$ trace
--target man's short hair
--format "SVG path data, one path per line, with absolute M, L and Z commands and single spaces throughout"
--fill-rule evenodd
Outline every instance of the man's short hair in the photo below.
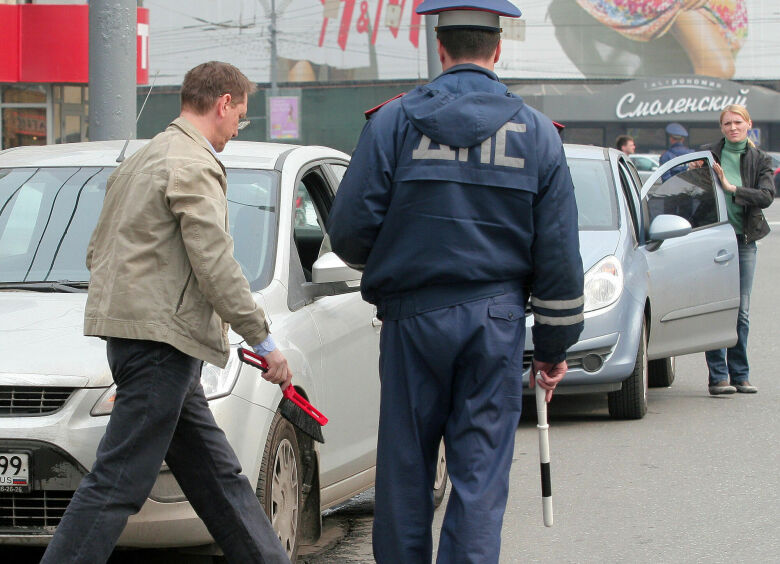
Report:
M 616 148 L 622 150 L 622 149 L 629 141 L 633 141 L 633 137 L 628 135 L 619 135 L 616 140 Z
M 200 115 L 207 113 L 213 106 L 218 98 L 224 94 L 229 93 L 236 104 L 241 102 L 245 95 L 250 95 L 257 90 L 256 84 L 252 82 L 239 70 L 233 65 L 217 61 L 211 61 L 199 65 L 189 70 L 185 75 L 180 94 L 182 108 L 186 108 Z
M 472 59 L 473 60 L 484 60 L 493 57 L 498 46 L 500 38 L 500 33 L 495 31 L 475 29 L 442 29 L 437 32 L 437 37 L 448 54 L 455 61 Z

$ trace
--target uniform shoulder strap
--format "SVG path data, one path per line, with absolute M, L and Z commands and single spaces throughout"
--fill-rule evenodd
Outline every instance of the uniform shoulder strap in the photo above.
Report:
M 405 92 L 403 92 L 391 98 L 368 110 L 364 112 L 364 114 L 367 120 L 371 118 L 371 116 L 375 113 L 385 105 L 392 101 L 397 99 L 405 95 Z

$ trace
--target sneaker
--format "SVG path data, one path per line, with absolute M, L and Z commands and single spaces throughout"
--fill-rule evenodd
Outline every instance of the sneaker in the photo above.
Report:
M 731 385 L 726 381 L 721 381 L 714 384 L 709 384 L 709 394 L 714 395 L 733 394 L 737 392 L 737 388 Z
M 736 390 L 737 392 L 742 393 L 757 393 L 757 388 L 749 383 L 751 382 L 747 381 L 747 380 L 742 382 L 736 383 L 731 384 Z

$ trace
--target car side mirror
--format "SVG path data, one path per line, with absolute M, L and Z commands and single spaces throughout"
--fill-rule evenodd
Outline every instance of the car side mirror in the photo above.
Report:
M 350 282 L 359 282 L 362 276 L 361 272 L 350 267 L 333 252 L 327 252 L 318 258 L 314 263 L 312 267 L 312 282 L 316 284 L 327 283 Z
M 682 237 L 688 234 L 692 231 L 692 227 L 689 221 L 680 216 L 667 214 L 661 214 L 654 218 L 649 227 L 648 236 L 651 241 L 662 241 L 673 238 Z

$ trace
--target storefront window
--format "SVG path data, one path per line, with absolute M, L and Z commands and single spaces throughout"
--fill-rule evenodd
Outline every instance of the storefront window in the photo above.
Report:
M 47 95 L 48 87 L 43 85 L 27 84 L 16 84 L 12 85 L 0 86 L 0 123 L 2 131 L 2 150 L 23 145 L 45 145 L 48 139 L 47 134 Z
M 598 127 L 581 127 L 573 126 L 564 128 L 564 139 L 566 143 L 604 146 L 604 128 Z
M 664 132 L 665 123 L 659 123 L 657 124 L 649 124 L 645 126 L 628 127 L 626 133 L 634 138 L 636 149 L 636 153 L 661 153 L 665 151 L 667 147 L 666 133 Z
M 53 127 L 53 143 L 66 143 L 87 141 L 88 113 L 88 87 L 80 85 L 55 85 L 52 89 L 52 94 L 54 114 Z
M 45 86 L 40 85 L 15 85 L 2 87 L 2 103 L 27 104 L 46 104 L 47 99 Z
M 47 141 L 46 132 L 46 108 L 3 108 L 2 113 L 2 122 L 3 126 L 2 145 L 4 149 L 25 145 L 45 145 Z

